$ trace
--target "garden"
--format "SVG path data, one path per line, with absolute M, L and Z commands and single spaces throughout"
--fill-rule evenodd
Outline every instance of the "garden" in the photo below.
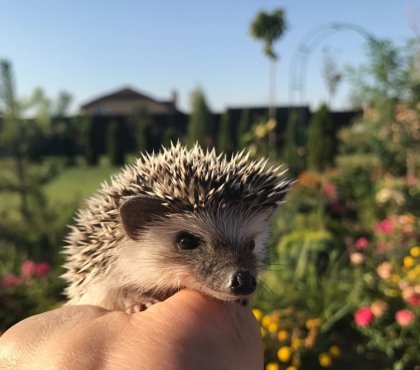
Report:
M 370 46 L 370 64 L 362 69 L 349 71 L 363 104 L 361 115 L 351 125 L 338 129 L 333 127 L 327 106 L 322 106 L 313 116 L 303 137 L 297 133 L 291 119 L 281 146 L 273 146 L 272 135 L 278 122 L 266 119 L 247 124 L 239 139 L 212 138 L 219 150 L 232 151 L 246 146 L 256 158 L 262 154 L 289 164 L 290 174 L 298 179 L 274 218 L 269 260 L 253 305 L 253 312 L 260 325 L 265 347 L 265 370 L 329 369 L 418 369 L 420 364 L 420 184 L 418 180 L 420 171 L 420 109 L 419 46 L 401 49 L 385 42 Z M 17 101 L 7 78 L 11 65 L 2 62 L 3 117 L 0 135 L 1 153 L 0 202 L 0 332 L 28 316 L 58 307 L 64 303 L 62 273 L 63 258 L 60 252 L 67 229 L 76 210 L 93 191 L 117 169 L 113 162 L 118 145 L 110 145 L 110 155 L 101 154 L 95 166 L 89 163 L 88 125 L 81 118 L 79 128 L 62 118 L 65 96 L 58 101 L 54 113 L 41 91 L 25 102 Z M 199 103 L 192 111 L 185 143 L 198 140 L 197 116 L 205 121 L 205 104 L 199 95 Z M 62 155 L 42 156 L 43 144 L 52 138 L 61 143 Z M 217 132 L 227 135 L 234 131 L 224 117 Z M 28 108 L 37 111 L 36 119 L 28 121 L 23 113 Z M 76 133 L 81 140 L 74 144 L 69 139 Z M 223 147 L 237 142 L 237 148 Z

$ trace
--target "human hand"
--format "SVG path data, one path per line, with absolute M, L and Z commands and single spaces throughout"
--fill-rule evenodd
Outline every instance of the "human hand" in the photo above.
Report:
M 163 369 L 174 370 L 241 369 L 258 370 L 263 368 L 263 349 L 259 327 L 249 309 L 234 303 L 221 302 L 193 291 L 182 290 L 165 301 L 156 304 L 142 312 L 129 315 L 124 312 L 110 311 L 94 306 L 67 306 L 31 317 L 15 325 L 0 337 L 0 369 L 40 369 L 44 370 L 53 369 Z

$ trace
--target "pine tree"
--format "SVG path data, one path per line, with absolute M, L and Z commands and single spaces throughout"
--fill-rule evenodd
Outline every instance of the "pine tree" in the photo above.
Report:
M 116 165 L 120 165 L 124 164 L 125 156 L 125 149 L 123 141 L 123 129 L 122 124 L 118 122 L 112 121 L 109 125 L 107 129 L 107 151 L 109 158 L 111 164 Z
M 150 113 L 146 107 L 142 105 L 136 109 L 133 113 L 130 118 L 130 122 L 134 129 L 136 142 L 136 146 L 137 150 L 142 151 L 150 151 L 153 149 L 151 133 L 151 117 Z
M 332 118 L 328 108 L 324 103 L 314 114 L 310 122 L 308 132 L 307 153 L 308 167 L 314 170 L 322 171 L 323 170 L 334 163 L 334 157 L 336 153 L 337 141 L 336 136 L 336 132 Z
M 192 110 L 190 115 L 187 134 L 186 141 L 187 145 L 192 146 L 197 142 L 203 146 L 214 146 L 214 135 L 211 118 L 210 111 L 206 102 L 203 92 L 199 89 L 193 91 L 191 98 L 192 104 Z
M 224 152 L 228 154 L 232 153 L 233 149 L 233 146 L 231 134 L 231 122 L 230 115 L 228 111 L 227 111 L 221 116 L 219 126 L 219 130 L 217 145 L 219 151 Z
M 241 113 L 240 121 L 239 125 L 238 134 L 238 143 L 240 148 L 241 148 L 245 147 L 248 143 L 249 139 L 247 136 L 249 136 L 249 132 L 251 129 L 251 124 L 250 113 L 249 109 L 243 109 Z

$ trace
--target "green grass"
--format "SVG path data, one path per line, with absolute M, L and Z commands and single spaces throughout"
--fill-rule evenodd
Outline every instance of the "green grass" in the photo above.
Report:
M 116 172 L 118 168 L 107 165 L 102 165 L 95 167 L 82 166 L 66 169 L 55 179 L 45 187 L 45 193 L 50 203 L 66 203 L 79 202 L 93 194 L 104 180 L 108 180 L 112 174 Z

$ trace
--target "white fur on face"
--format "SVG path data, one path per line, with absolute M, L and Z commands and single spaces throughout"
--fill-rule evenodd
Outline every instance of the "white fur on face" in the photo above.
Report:
M 120 246 L 120 253 L 114 273 L 115 286 L 124 286 L 139 293 L 146 292 L 163 293 L 177 290 L 184 287 L 201 290 L 211 295 L 211 289 L 207 289 L 205 280 L 194 272 L 194 261 L 188 256 L 188 252 L 183 256 L 176 246 L 175 240 L 178 233 L 184 231 L 198 236 L 206 243 L 211 244 L 220 241 L 237 248 L 237 253 L 241 253 L 242 244 L 246 244 L 251 239 L 255 239 L 255 247 L 253 253 L 257 262 L 257 270 L 262 266 L 266 252 L 265 244 L 269 230 L 268 219 L 272 212 L 262 212 L 255 214 L 250 214 L 233 209 L 223 209 L 216 213 L 203 212 L 179 214 L 172 214 L 155 222 L 140 233 L 138 241 L 128 240 Z M 223 294 L 212 294 L 222 299 Z

